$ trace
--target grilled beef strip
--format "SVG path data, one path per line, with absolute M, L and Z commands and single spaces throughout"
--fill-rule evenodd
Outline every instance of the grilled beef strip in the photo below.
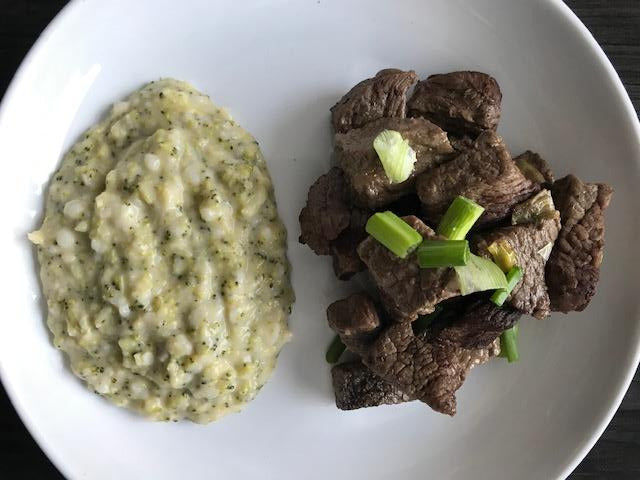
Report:
M 417 77 L 414 71 L 404 71 L 396 69 L 385 69 L 378 72 L 373 78 L 365 79 L 356 85 L 331 108 L 331 119 L 335 133 L 344 133 L 354 128 L 359 128 L 375 120 L 386 117 L 404 118 L 406 114 L 406 99 L 407 91 L 417 82 Z
M 551 192 L 561 217 L 562 227 L 546 267 L 546 278 L 553 311 L 567 312 L 584 310 L 595 293 L 599 277 L 600 266 L 603 258 L 605 227 L 604 215 L 614 191 L 609 185 L 598 183 L 585 183 L 573 175 L 568 175 L 554 183 Z

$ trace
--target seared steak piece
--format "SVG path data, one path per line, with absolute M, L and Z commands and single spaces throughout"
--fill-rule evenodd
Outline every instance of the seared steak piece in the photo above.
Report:
M 456 155 L 464 152 L 473 148 L 475 143 L 474 139 L 466 135 L 460 137 L 449 134 L 448 138 L 456 154 Z
M 344 134 L 335 134 L 335 148 L 338 164 L 343 171 L 352 191 L 355 203 L 363 208 L 374 209 L 385 205 L 413 191 L 416 176 L 448 159 L 453 151 L 445 132 L 435 125 L 424 119 L 382 118 L 357 129 L 353 129 Z M 392 183 L 386 175 L 381 162 L 373 147 L 373 142 L 377 135 L 385 129 L 398 131 L 416 152 L 417 159 L 412 174 L 406 181 L 399 183 Z
M 514 206 L 540 190 L 540 185 L 526 178 L 513 161 L 502 140 L 495 132 L 484 132 L 477 138 L 473 149 L 464 152 L 451 161 L 427 170 L 418 177 L 416 185 L 417 192 L 424 206 L 424 213 L 429 221 L 437 224 L 455 197 L 461 195 L 473 200 L 485 208 L 485 211 L 478 221 L 479 225 L 498 221 L 508 216 Z
M 412 400 L 412 398 L 401 391 L 391 384 L 383 380 L 358 360 L 334 366 L 331 371 L 336 403 L 337 407 L 342 410 L 351 410 L 388 404 L 396 404 Z
M 483 293 L 479 298 L 467 300 L 467 296 L 463 300 L 463 308 L 454 314 L 452 322 L 450 315 L 445 315 L 449 321 L 444 325 L 439 324 L 438 319 L 430 327 L 425 334 L 428 339 L 436 339 L 442 343 L 446 343 L 468 349 L 478 349 L 490 347 L 493 342 L 506 330 L 514 326 L 521 316 L 521 312 L 508 306 L 498 307 L 492 302 L 486 299 Z
M 410 322 L 414 320 L 420 315 L 431 313 L 434 309 L 435 305 L 448 298 L 459 295 L 459 289 L 454 270 L 450 268 L 436 268 L 423 269 L 419 267 L 415 252 L 402 259 L 398 257 L 372 237 L 368 237 L 358 246 L 358 252 L 361 258 L 367 266 L 370 274 L 379 291 L 384 307 L 394 320 L 401 322 Z M 407 216 L 402 218 L 425 238 L 438 238 L 433 230 L 415 216 Z
M 398 388 L 407 395 L 426 403 L 436 411 L 454 416 L 456 409 L 455 392 L 461 387 L 469 370 L 476 365 L 486 362 L 490 357 L 499 353 L 499 342 L 493 342 L 488 348 L 468 349 L 455 345 L 447 336 L 446 329 L 431 339 L 423 335 L 415 336 L 410 323 L 396 323 L 387 327 L 372 345 L 363 358 L 363 362 L 375 373 Z
M 536 153 L 528 150 L 514 158 L 515 163 L 525 176 L 530 180 L 549 188 L 554 182 L 554 175 L 548 163 Z
M 342 341 L 349 350 L 359 355 L 366 351 L 372 342 L 379 334 L 382 327 L 382 323 L 374 303 L 368 295 L 362 293 L 358 293 L 332 303 L 327 309 L 327 317 L 329 325 L 340 337 Z
M 500 116 L 502 95 L 498 84 L 494 78 L 484 73 L 469 71 L 460 71 L 443 74 L 433 75 L 418 83 L 408 105 L 410 116 L 421 116 L 430 120 L 448 132 L 475 136 L 484 130 L 496 130 Z
M 340 234 L 339 237 L 331 242 L 330 247 L 331 254 L 333 261 L 333 267 L 335 275 L 341 280 L 348 280 L 355 274 L 366 269 L 366 265 L 362 261 L 357 252 L 357 248 L 359 244 L 367 235 L 364 228 L 359 229 L 350 227 Z
M 408 90 L 417 80 L 417 76 L 414 71 L 403 71 L 395 69 L 386 69 L 378 72 L 375 77 L 364 80 L 356 85 L 335 105 L 331 109 L 332 123 L 336 133 L 344 133 L 353 128 L 359 128 L 372 121 L 385 117 L 395 117 L 404 118 L 406 114 L 406 95 Z
M 507 301 L 512 307 L 540 319 L 548 317 L 550 310 L 550 302 L 545 281 L 545 268 L 550 250 L 557 238 L 561 227 L 559 214 L 553 207 L 553 203 L 549 200 L 550 208 L 545 211 L 539 211 L 539 200 L 548 191 L 544 191 L 524 204 L 520 211 L 521 216 L 531 222 L 497 229 L 476 236 L 474 240 L 478 254 L 491 258 L 488 248 L 493 242 L 500 242 L 507 245 L 514 251 L 516 258 L 516 264 L 522 268 L 524 273 L 523 278 L 514 289 Z M 536 212 L 527 215 L 525 211 L 527 207 Z
M 351 215 L 351 208 L 348 195 L 348 188 L 341 169 L 334 167 L 328 173 L 321 176 L 310 188 L 306 205 L 302 210 L 299 216 L 301 231 L 299 242 L 307 245 L 316 253 L 320 255 L 326 255 L 330 253 L 330 242 L 335 239 L 349 226 Z
M 604 222 L 604 213 L 609 204 L 613 191 L 609 185 L 603 184 L 584 183 L 571 174 L 553 183 L 552 195 L 561 216 L 562 229 L 547 264 L 546 275 L 552 310 L 565 312 L 585 310 L 595 292 L 599 277 L 599 271 L 603 256 L 605 227 Z

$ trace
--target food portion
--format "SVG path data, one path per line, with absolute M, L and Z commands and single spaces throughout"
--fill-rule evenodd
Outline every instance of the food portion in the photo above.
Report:
M 423 117 L 428 119 L 453 135 L 469 135 L 474 137 L 486 130 L 496 130 L 500 118 L 502 94 L 497 81 L 491 76 L 480 72 L 462 71 L 433 75 L 418 83 L 408 103 L 409 112 L 411 117 Z
M 501 138 L 491 130 L 480 134 L 471 148 L 465 151 L 449 162 L 428 170 L 418 177 L 416 184 L 416 190 L 422 202 L 425 217 L 436 225 L 456 196 L 463 196 L 472 200 L 484 207 L 485 211 L 480 220 L 480 224 L 498 222 L 508 217 L 514 206 L 540 190 L 540 185 L 526 177 L 512 159 Z
M 584 183 L 573 175 L 569 175 L 554 183 L 551 192 L 560 214 L 563 227 L 549 259 L 546 275 L 546 279 L 549 289 L 552 310 L 564 312 L 584 310 L 595 293 L 599 277 L 599 272 L 604 253 L 604 213 L 609 204 L 613 192 L 611 187 L 605 184 Z
M 362 208 L 373 209 L 386 205 L 414 191 L 415 178 L 421 173 L 447 160 L 453 150 L 444 131 L 429 121 L 421 118 L 410 119 L 382 118 L 357 129 L 353 129 L 344 134 L 335 134 L 335 150 L 338 166 L 343 171 L 355 204 Z M 410 175 L 405 181 L 397 182 L 389 178 L 374 146 L 374 140 L 385 131 L 398 132 L 410 145 L 415 154 L 416 160 Z
M 404 118 L 406 114 L 406 92 L 417 82 L 417 74 L 413 71 L 403 71 L 395 69 L 386 69 L 380 71 L 372 78 L 364 80 L 352 88 L 349 92 L 345 94 L 339 102 L 331 108 L 331 117 L 334 130 L 338 133 L 345 133 L 354 128 L 359 128 L 375 120 L 382 118 Z
M 300 215 L 301 240 L 319 255 L 331 255 L 337 279 L 347 280 L 360 271 L 371 288 L 336 301 L 327 308 L 327 322 L 336 335 L 325 356 L 330 364 L 337 408 L 348 410 L 418 400 L 440 413 L 454 415 L 457 409 L 456 394 L 472 368 L 500 356 L 512 363 L 518 360 L 518 323 L 525 314 L 544 320 L 553 311 L 577 311 L 585 308 L 595 292 L 604 249 L 604 214 L 613 191 L 606 184 L 586 184 L 571 175 L 556 181 L 550 165 L 538 154 L 528 150 L 514 158 L 497 132 L 502 96 L 497 80 L 484 73 L 464 71 L 430 76 L 409 93 L 415 73 L 387 69 L 353 87 L 331 110 L 337 165 L 315 182 Z
M 106 119 L 89 130 L 67 153 L 49 188 L 44 223 L 28 237 L 37 246 L 41 278 L 48 307 L 48 323 L 55 345 L 67 354 L 71 368 L 91 390 L 122 406 L 159 420 L 189 419 L 203 424 L 240 409 L 257 394 L 272 372 L 280 349 L 290 338 L 287 322 L 293 300 L 286 249 L 286 231 L 278 216 L 270 175 L 256 141 L 208 98 L 184 82 L 167 79 L 151 83 L 115 105 Z

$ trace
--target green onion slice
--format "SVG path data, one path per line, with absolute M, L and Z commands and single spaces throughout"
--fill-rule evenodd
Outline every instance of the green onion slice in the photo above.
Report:
M 549 242 L 537 252 L 544 260 L 545 262 L 548 260 L 551 253 L 554 245 L 553 242 Z
M 343 343 L 338 335 L 336 335 L 329 346 L 326 353 L 325 357 L 327 362 L 331 364 L 337 363 L 342 355 L 346 348 L 346 347 Z
M 446 237 L 450 240 L 460 240 L 464 239 L 469 231 L 484 211 L 484 208 L 473 201 L 461 196 L 457 196 L 453 201 L 444 215 L 437 229 L 437 233 Z
M 549 190 L 543 189 L 533 197 L 515 206 L 512 213 L 512 225 L 531 223 L 536 223 L 542 220 L 552 218 L 558 214 L 555 208 L 552 196 Z
M 417 252 L 418 262 L 421 268 L 432 268 L 461 266 L 467 265 L 470 253 L 468 240 L 425 240 L 419 246 Z
M 365 228 L 366 232 L 400 258 L 405 258 L 410 253 L 422 242 L 422 235 L 414 229 L 398 216 L 389 211 L 375 213 L 368 221 Z
M 467 266 L 454 267 L 458 280 L 462 296 L 481 291 L 493 290 L 507 287 L 507 282 L 504 274 L 500 268 L 490 260 L 477 256 L 473 254 L 469 254 L 469 260 Z
M 497 240 L 487 247 L 487 249 L 492 256 L 494 261 L 505 273 L 510 271 L 516 264 L 517 260 L 515 252 L 509 243 L 504 240 Z
M 416 161 L 416 153 L 409 145 L 408 141 L 404 139 L 399 132 L 392 130 L 383 130 L 374 139 L 373 146 L 378 155 L 387 176 L 392 183 L 399 183 L 408 179 L 414 168 Z
M 521 267 L 515 266 L 506 274 L 507 287 L 495 291 L 490 298 L 491 301 L 498 306 L 502 306 L 515 287 L 522 278 L 523 276 L 523 271 Z
M 517 338 L 518 340 L 518 325 L 514 325 L 513 327 L 503 332 L 500 337 L 500 343 L 501 351 L 499 356 L 502 357 L 507 358 L 508 362 L 511 363 L 518 361 L 519 357 L 518 346 Z

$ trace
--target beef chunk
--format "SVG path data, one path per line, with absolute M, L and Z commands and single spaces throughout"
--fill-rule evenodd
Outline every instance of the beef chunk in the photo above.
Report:
M 430 222 L 437 224 L 455 197 L 461 195 L 473 200 L 485 208 L 485 211 L 478 221 L 479 225 L 496 222 L 508 216 L 515 205 L 541 189 L 540 185 L 526 178 L 513 161 L 502 140 L 495 132 L 484 132 L 477 139 L 473 149 L 464 152 L 451 161 L 426 171 L 418 177 L 416 185 L 417 192 L 423 204 L 426 217 Z
M 469 370 L 478 364 L 484 363 L 492 356 L 499 352 L 499 346 L 494 342 L 488 348 L 474 349 L 463 348 L 452 343 L 440 335 L 430 338 L 421 335 L 415 336 L 410 323 L 397 323 L 387 327 L 371 346 L 363 358 L 364 363 L 375 373 L 398 388 L 410 397 L 419 399 L 438 412 L 454 415 L 456 410 L 455 392 L 461 387 Z
M 373 209 L 383 206 L 413 191 L 416 176 L 448 159 L 453 150 L 444 131 L 425 119 L 383 118 L 372 122 L 361 128 L 351 130 L 344 134 L 335 134 L 335 148 L 338 164 L 343 171 L 352 191 L 355 203 L 364 208 Z M 373 142 L 376 136 L 385 129 L 397 130 L 416 152 L 417 160 L 410 178 L 400 183 L 392 183 L 385 173 L 381 162 L 373 147 Z
M 357 252 L 357 248 L 360 242 L 366 238 L 367 234 L 365 230 L 366 222 L 372 213 L 353 207 L 350 222 L 348 228 L 341 233 L 335 240 L 331 241 L 330 246 L 334 271 L 337 277 L 342 280 L 347 280 L 357 273 L 367 268 L 360 258 Z
M 454 270 L 449 268 L 423 269 L 419 267 L 415 252 L 403 259 L 398 257 L 372 237 L 367 237 L 358 248 L 358 252 L 361 258 L 367 266 L 370 274 L 378 289 L 385 308 L 392 318 L 400 322 L 409 322 L 414 320 L 420 315 L 431 313 L 434 309 L 435 305 L 448 298 L 459 295 L 459 290 Z M 418 218 L 414 216 L 402 217 L 411 226 L 422 234 L 423 238 L 437 238 L 434 232 Z
M 337 407 L 342 410 L 351 410 L 388 404 L 396 404 L 412 400 L 410 396 L 405 394 L 394 386 L 383 380 L 358 360 L 334 366 L 331 371 L 336 403 Z
M 457 155 L 473 148 L 475 143 L 474 139 L 466 135 L 460 137 L 452 135 L 448 135 L 448 138 L 456 155 Z
M 336 133 L 344 133 L 353 128 L 359 128 L 372 121 L 385 117 L 393 117 L 404 118 L 406 114 L 406 96 L 408 89 L 416 82 L 417 77 L 414 71 L 403 71 L 395 69 L 385 69 L 377 73 L 375 77 L 364 80 L 355 86 L 335 105 L 331 109 L 333 127 Z
M 548 163 L 536 153 L 528 150 L 514 158 L 515 163 L 525 176 L 530 180 L 549 188 L 554 182 L 554 175 Z
M 338 279 L 343 280 L 348 280 L 357 273 L 366 269 L 366 265 L 362 261 L 357 253 L 357 247 L 362 240 L 366 237 L 366 232 L 357 230 L 347 229 L 336 240 L 332 241 L 330 246 L 334 272 Z
M 350 351 L 360 355 L 369 347 L 372 342 L 379 334 L 382 327 L 382 323 L 374 303 L 366 294 L 358 293 L 333 303 L 327 308 L 327 318 L 330 327 L 339 334 L 342 341 Z
M 549 197 L 547 190 L 526 202 L 520 210 L 520 217 L 530 222 L 497 229 L 474 237 L 477 252 L 490 259 L 488 248 L 493 242 L 499 242 L 505 244 L 512 249 L 516 257 L 516 264 L 522 268 L 524 272 L 523 278 L 514 289 L 507 301 L 513 307 L 525 313 L 531 314 L 537 318 L 546 318 L 550 312 L 550 302 L 545 281 L 545 267 L 550 250 L 557 238 L 560 230 L 560 221 L 558 212 L 553 208 L 553 204 L 549 198 L 549 209 L 541 210 L 541 199 L 545 194 Z M 532 213 L 526 214 L 527 207 Z
M 574 176 L 570 175 L 555 182 L 552 188 L 552 195 L 561 216 L 562 229 L 547 264 L 546 275 L 552 310 L 565 312 L 585 310 L 595 292 L 599 276 L 599 270 L 603 255 L 605 226 L 604 225 L 604 213 L 610 201 L 613 191 L 611 187 L 605 184 L 584 183 Z
M 483 130 L 495 130 L 499 122 L 502 96 L 499 86 L 494 78 L 484 73 L 468 71 L 461 71 L 445 74 L 433 75 L 418 83 L 408 105 L 410 116 L 421 116 L 430 120 L 448 132 L 475 136 Z
M 299 220 L 301 228 L 300 243 L 306 244 L 315 252 L 320 255 L 330 254 L 330 242 L 338 237 L 349 225 L 351 216 L 351 210 L 347 185 L 341 170 L 334 167 L 328 173 L 321 176 L 310 188 L 306 205 L 302 210 L 299 216 Z
M 461 309 L 453 314 L 453 322 L 450 315 L 443 314 L 447 323 L 442 326 L 437 319 L 425 334 L 429 338 L 434 337 L 440 342 L 468 349 L 475 349 L 488 348 L 502 332 L 514 326 L 521 316 L 521 312 L 508 306 L 499 307 L 482 296 L 469 300 L 465 296 Z

